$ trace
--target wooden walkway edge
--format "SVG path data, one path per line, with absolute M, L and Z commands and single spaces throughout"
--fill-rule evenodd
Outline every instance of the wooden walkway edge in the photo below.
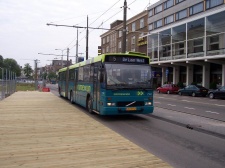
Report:
M 148 152 L 103 125 L 75 107 L 49 92 L 29 92 L 17 92 L 0 102 L 0 168 L 48 168 L 58 168 L 56 167 L 68 168 L 132 168 L 136 167 L 141 168 L 164 168 L 171 167 L 170 165 Z

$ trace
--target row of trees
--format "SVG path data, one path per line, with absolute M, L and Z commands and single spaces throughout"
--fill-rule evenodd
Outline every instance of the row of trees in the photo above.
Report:
M 16 60 L 9 58 L 4 59 L 2 55 L 0 55 L 0 62 L 1 72 L 3 67 L 3 69 L 7 69 L 7 71 L 10 71 L 15 73 L 17 77 L 21 76 L 21 70 L 23 70 L 24 74 L 27 78 L 30 78 L 33 72 L 33 70 L 31 66 L 27 63 L 27 65 L 26 63 L 23 69 L 22 69 L 19 64 L 18 64 Z M 0 75 L 0 76 L 2 80 L 2 72 Z
M 34 71 L 30 65 L 31 64 L 27 63 L 24 66 L 24 68 L 21 68 L 20 65 L 18 65 L 17 61 L 13 59 L 9 58 L 4 59 L 3 56 L 0 55 L 0 68 L 0 72 L 2 72 L 2 70 L 1 68 L 6 69 L 8 70 L 6 71 L 10 71 L 15 73 L 17 77 L 19 77 L 21 76 L 21 72 L 22 70 L 26 78 L 31 79 L 33 79 Z M 50 72 L 48 75 L 45 71 L 45 73 L 41 74 L 41 77 L 42 79 L 46 79 L 50 80 L 54 78 L 57 78 L 57 76 L 54 72 Z M 0 73 L 0 79 L 2 79 L 2 73 Z

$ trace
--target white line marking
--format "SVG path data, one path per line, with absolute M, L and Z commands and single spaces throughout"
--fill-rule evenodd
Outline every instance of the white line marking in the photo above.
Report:
M 190 110 L 195 110 L 195 108 L 183 107 Z
M 205 112 L 215 114 L 219 114 L 221 113 L 209 111 L 205 111 Z
M 184 100 L 180 100 L 186 102 L 190 102 L 192 101 Z
M 225 108 L 225 105 L 214 104 L 214 105 L 219 106 L 224 106 Z
M 175 106 L 177 105 L 170 104 L 166 104 L 169 106 Z

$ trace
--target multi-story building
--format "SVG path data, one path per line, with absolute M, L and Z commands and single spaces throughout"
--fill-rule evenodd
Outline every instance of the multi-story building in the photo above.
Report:
M 127 20 L 126 28 L 127 32 L 126 37 L 126 51 L 132 51 L 146 53 L 147 55 L 147 37 L 143 37 L 148 31 L 147 21 L 148 19 L 148 11 L 146 10 Z M 104 53 L 115 53 L 122 52 L 122 39 L 123 21 L 119 20 L 117 20 L 110 25 L 110 30 L 100 36 L 101 38 L 101 52 Z
M 210 84 L 215 83 L 219 85 L 225 85 L 225 0 L 161 0 L 156 3 L 148 7 L 148 29 L 149 33 L 148 38 L 148 54 L 151 59 L 151 65 L 162 72 L 159 76 L 160 85 L 166 82 L 176 83 L 181 82 L 187 85 L 193 83 L 200 84 L 210 89 Z

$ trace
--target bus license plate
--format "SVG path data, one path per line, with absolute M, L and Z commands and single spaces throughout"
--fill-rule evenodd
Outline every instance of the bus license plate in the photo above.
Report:
M 136 107 L 130 107 L 126 108 L 126 111 L 133 111 L 137 110 Z

